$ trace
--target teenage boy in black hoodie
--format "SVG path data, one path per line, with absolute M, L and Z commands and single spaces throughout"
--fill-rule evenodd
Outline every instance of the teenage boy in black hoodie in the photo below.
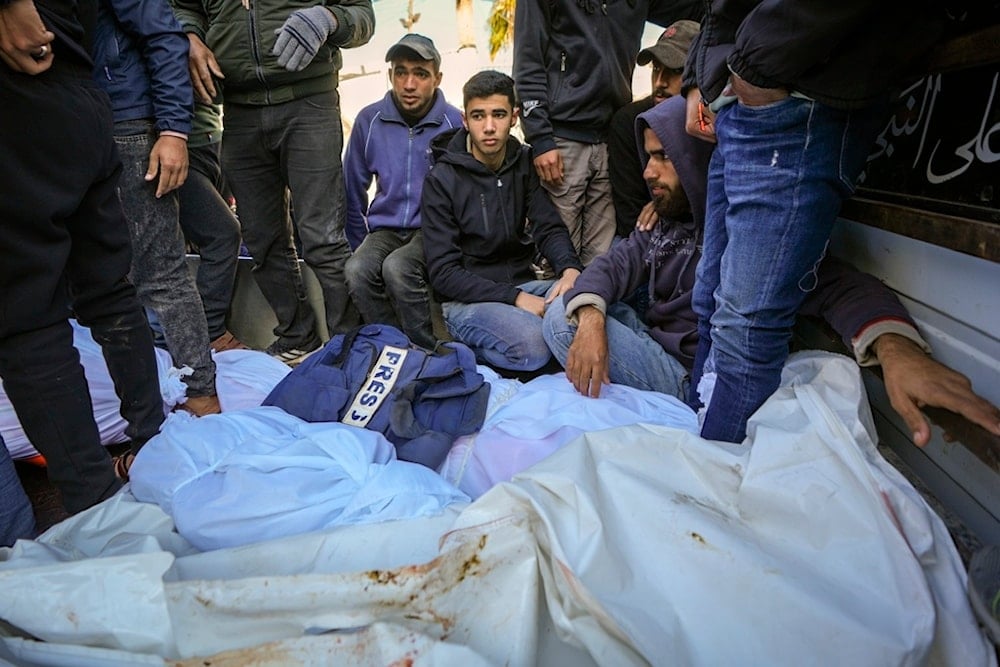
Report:
M 684 398 L 698 340 L 697 317 L 691 304 L 705 215 L 705 195 L 712 145 L 685 133 L 685 100 L 676 96 L 639 115 L 636 136 L 648 160 L 644 173 L 660 220 L 652 230 L 638 229 L 586 268 L 570 290 L 547 310 L 543 329 L 545 338 L 557 359 L 565 366 L 568 378 L 582 394 L 598 397 L 602 384 L 613 382 Z M 891 403 L 911 428 L 916 445 L 927 443 L 931 431 L 918 406 L 931 405 L 951 409 L 997 434 L 1000 429 L 1000 411 L 972 391 L 968 379 L 928 357 L 929 347 L 894 294 L 875 278 L 829 258 L 821 264 L 799 313 L 824 317 L 850 347 L 861 365 L 881 364 Z M 644 284 L 648 288 L 651 307 L 641 316 L 620 300 Z
M 512 78 L 493 70 L 475 74 L 463 87 L 465 128 L 439 136 L 432 145 L 435 164 L 424 183 L 421 207 L 425 254 L 430 282 L 441 301 L 445 322 L 452 336 L 474 350 L 479 361 L 503 369 L 533 372 L 552 358 L 541 334 L 542 316 L 547 305 L 571 287 L 582 267 L 564 224 L 540 184 L 527 147 L 508 135 L 517 121 L 517 107 Z M 559 280 L 536 281 L 531 263 L 537 249 L 550 262 Z

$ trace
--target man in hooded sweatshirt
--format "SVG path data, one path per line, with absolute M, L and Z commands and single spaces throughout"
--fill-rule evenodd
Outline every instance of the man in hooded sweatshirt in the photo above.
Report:
M 550 361 L 551 355 L 540 331 L 545 308 L 571 287 L 582 266 L 559 214 L 541 187 L 537 173 L 531 164 L 530 149 L 509 135 L 518 118 L 513 79 L 499 72 L 487 70 L 473 75 L 463 88 L 465 128 L 439 136 L 433 143 L 435 164 L 424 183 L 421 210 L 425 254 L 429 278 L 436 294 L 440 297 L 446 326 L 453 337 L 472 348 L 480 362 L 511 371 L 536 371 Z M 531 262 L 538 251 L 554 268 L 559 280 L 536 280 Z
M 648 159 L 644 172 L 660 221 L 652 230 L 639 229 L 583 270 L 572 289 L 548 308 L 542 332 L 554 356 L 565 366 L 568 378 L 581 393 L 597 398 L 602 384 L 613 382 L 685 398 L 698 339 L 697 318 L 691 302 L 704 225 L 706 182 L 713 145 L 688 135 L 685 130 L 686 102 L 677 96 L 637 116 L 637 140 Z M 931 433 L 917 406 L 926 404 L 946 407 L 987 428 L 996 428 L 999 410 L 972 392 L 968 379 L 928 357 L 929 347 L 894 294 L 875 278 L 829 257 L 820 264 L 799 314 L 823 317 L 841 336 L 861 365 L 882 364 L 888 394 L 894 407 L 912 429 L 918 446 L 926 443 Z M 641 316 L 621 300 L 644 284 L 650 293 L 650 308 Z

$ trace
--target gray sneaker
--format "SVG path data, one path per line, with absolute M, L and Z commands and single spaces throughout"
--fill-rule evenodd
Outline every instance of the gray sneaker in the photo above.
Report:
M 975 553 L 970 560 L 968 575 L 968 592 L 973 609 L 994 644 L 1000 645 L 1000 545 L 985 546 Z
M 310 355 L 320 349 L 322 344 L 317 337 L 308 343 L 291 345 L 279 339 L 266 348 L 265 352 L 271 356 L 291 367 L 296 366 L 306 359 Z

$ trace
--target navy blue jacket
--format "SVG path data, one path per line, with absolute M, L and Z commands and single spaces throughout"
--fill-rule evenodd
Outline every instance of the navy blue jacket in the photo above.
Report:
M 170 130 L 189 135 L 193 110 L 193 96 L 188 67 L 189 41 L 165 0 L 100 0 L 93 46 L 94 78 L 106 90 L 111 100 L 114 122 L 152 118 L 158 131 Z
M 470 303 L 497 302 L 513 305 L 519 292 L 518 285 L 536 278 L 531 263 L 538 251 L 548 260 L 558 276 L 567 268 L 583 269 L 566 227 L 548 196 L 541 186 L 530 156 L 530 148 L 509 137 L 503 165 L 496 173 L 476 159 L 467 149 L 468 132 L 464 129 L 439 135 L 432 144 L 435 163 L 424 183 L 421 208 L 425 256 L 430 283 L 441 300 Z

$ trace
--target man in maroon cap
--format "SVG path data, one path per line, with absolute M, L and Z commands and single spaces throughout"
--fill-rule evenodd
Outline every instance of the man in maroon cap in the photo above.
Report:
M 625 105 L 613 115 L 609 128 L 608 148 L 609 156 L 609 172 L 616 219 L 616 235 L 621 238 L 628 237 L 636 225 L 636 221 L 642 208 L 651 201 L 649 191 L 644 179 L 636 143 L 635 120 L 637 116 L 670 97 L 681 92 L 682 75 L 689 48 L 700 27 L 698 23 L 690 20 L 680 20 L 666 28 L 655 43 L 639 52 L 636 61 L 639 66 L 651 65 L 651 92 L 648 96 Z

